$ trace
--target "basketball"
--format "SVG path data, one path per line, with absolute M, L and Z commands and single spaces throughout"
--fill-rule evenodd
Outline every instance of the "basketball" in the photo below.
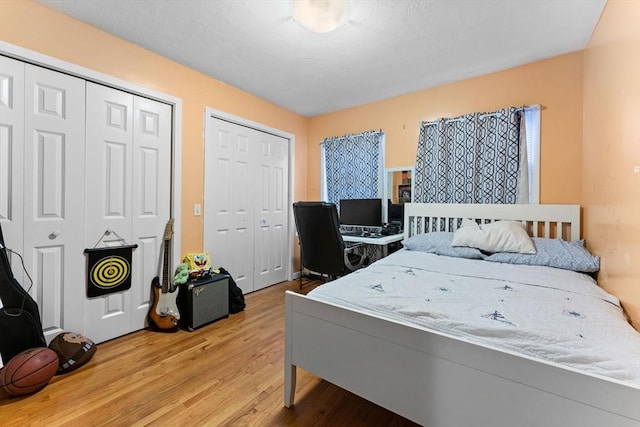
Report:
M 58 356 L 56 352 L 46 347 L 36 347 L 21 352 L 9 360 L 9 361 L 0 372 L 0 385 L 5 392 L 12 396 L 19 396 L 34 393 L 45 387 L 58 370 L 59 360 Z

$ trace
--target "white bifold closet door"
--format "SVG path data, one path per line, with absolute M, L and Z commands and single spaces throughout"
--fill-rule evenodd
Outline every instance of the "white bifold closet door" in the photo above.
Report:
M 103 235 L 101 246 L 116 246 L 128 243 L 139 245 L 133 252 L 131 290 L 85 299 L 85 320 L 87 335 L 99 342 L 143 328 L 150 305 L 151 280 L 161 272 L 161 248 L 164 229 L 170 214 L 170 196 L 171 174 L 170 162 L 171 132 L 171 106 L 93 83 L 87 83 L 86 167 L 89 177 L 86 181 L 86 246 L 92 248 Z
M 7 247 L 23 255 L 25 265 L 33 284 L 29 280 L 16 256 L 11 255 L 12 268 L 19 282 L 28 289 L 39 305 L 45 337 L 49 340 L 62 331 L 80 332 L 98 343 L 145 327 L 146 316 L 150 303 L 151 279 L 160 273 L 162 235 L 170 215 L 171 173 L 171 106 L 99 85 L 65 74 L 0 56 L 0 218 Z M 98 246 L 111 246 L 123 243 L 113 239 L 116 234 L 139 247 L 133 251 L 131 289 L 99 298 L 87 298 L 86 293 L 86 261 L 84 249 L 94 247 L 107 229 L 115 231 Z
M 22 254 L 23 250 L 23 195 L 24 132 L 24 77 L 24 63 L 0 56 L 0 221 L 6 246 Z M 10 252 L 8 254 L 14 274 L 20 283 L 25 283 L 20 260 Z
M 286 280 L 286 271 L 288 235 L 288 184 L 289 141 L 285 138 L 217 118 L 209 116 L 206 121 L 205 152 L 205 177 L 204 248 L 210 254 L 213 267 L 222 266 L 228 270 L 244 293 L 251 292 Z
M 12 255 L 12 268 L 16 277 L 39 304 L 45 337 L 49 340 L 64 330 L 82 331 L 82 321 L 73 311 L 82 304 L 83 293 L 84 239 L 84 121 L 85 81 L 81 79 L 0 56 L 0 75 L 3 100 L 0 115 L 2 130 L 2 174 L 10 180 L 2 179 L 3 228 L 7 247 L 22 254 L 28 275 L 23 274 L 21 264 Z

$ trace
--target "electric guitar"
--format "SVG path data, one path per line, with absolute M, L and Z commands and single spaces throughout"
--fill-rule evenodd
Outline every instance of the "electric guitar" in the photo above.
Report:
M 164 253 L 162 283 L 157 275 L 152 281 L 152 285 L 153 301 L 148 314 L 149 325 L 152 329 L 163 332 L 174 332 L 178 330 L 178 324 L 179 316 L 177 307 L 175 303 L 175 296 L 169 295 L 175 292 L 176 287 L 171 284 L 169 277 L 170 244 L 173 233 L 173 227 L 174 219 L 169 219 L 166 226 L 163 239 Z

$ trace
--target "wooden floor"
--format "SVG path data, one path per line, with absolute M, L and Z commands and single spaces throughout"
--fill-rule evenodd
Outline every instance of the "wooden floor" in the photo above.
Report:
M 241 312 L 192 332 L 181 330 L 173 335 L 143 330 L 99 345 L 96 354 L 88 364 L 65 375 L 57 376 L 42 390 L 30 396 L 10 397 L 0 390 L 0 423 L 4 426 L 141 426 L 145 425 L 166 426 L 415 426 L 415 424 L 299 369 L 294 407 L 288 409 L 283 406 L 284 315 L 284 291 L 290 289 L 298 291 L 298 282 L 285 282 L 245 296 L 247 308 Z M 304 294 L 316 285 L 312 284 L 304 287 Z

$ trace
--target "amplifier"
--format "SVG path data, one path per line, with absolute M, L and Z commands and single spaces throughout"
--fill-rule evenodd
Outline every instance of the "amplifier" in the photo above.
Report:
M 180 286 L 178 295 L 176 301 L 180 315 L 180 322 L 181 326 L 191 331 L 220 319 L 228 317 L 229 313 L 229 276 L 225 274 L 218 274 L 202 279 L 190 281 Z

